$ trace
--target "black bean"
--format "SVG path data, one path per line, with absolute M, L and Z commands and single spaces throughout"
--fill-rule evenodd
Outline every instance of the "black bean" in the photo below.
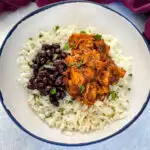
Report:
M 41 55 L 39 56 L 45 57 L 46 56 L 46 52 L 45 51 L 41 51 L 39 54 Z
M 48 74 L 47 70 L 42 70 L 44 71 L 39 71 L 39 76 L 43 77 L 47 75 Z
M 38 57 L 36 57 L 36 60 L 35 60 L 38 65 L 40 62 L 40 58 Z
M 57 66 L 63 63 L 63 60 L 59 59 L 57 59 L 53 61 L 53 65 Z
M 66 89 L 64 87 L 60 86 L 57 88 L 59 91 L 64 91 Z
M 56 48 L 55 51 L 56 54 L 60 54 L 61 53 L 61 49 L 60 48 Z
M 35 78 L 39 81 L 37 82 L 41 82 L 42 81 L 42 77 L 38 76 Z
M 38 72 L 38 70 L 34 69 L 33 72 L 34 75 L 36 76 Z
M 50 86 L 46 86 L 46 89 L 44 89 L 48 92 L 53 88 Z
M 52 99 L 51 102 L 54 106 L 58 107 L 59 106 L 59 102 L 55 99 Z
M 38 80 L 36 79 L 33 80 L 33 84 L 36 88 L 38 84 Z
M 60 56 L 63 58 L 64 58 L 68 55 L 64 52 L 61 52 Z
M 33 82 L 33 81 L 35 78 L 34 74 L 30 79 L 29 82 Z
M 50 78 L 48 82 L 50 86 L 51 84 L 52 86 L 53 82 Z
M 42 77 L 46 74 L 42 71 L 39 71 L 38 74 L 39 77 Z
M 56 43 L 55 43 L 51 45 L 53 46 L 52 47 L 56 49 L 56 48 L 60 48 L 60 45 Z
M 55 48 L 52 48 L 51 51 L 52 54 L 56 53 L 55 52 Z
M 47 69 L 51 72 L 55 72 L 57 69 L 55 66 L 52 68 Z
M 38 70 L 40 71 L 44 71 L 45 69 L 46 68 L 42 67 Z
M 43 44 L 42 46 L 42 50 L 46 51 L 47 49 L 51 49 L 53 47 L 51 45 L 47 44 Z
M 44 83 L 40 82 L 39 84 L 38 82 L 38 86 L 40 89 L 44 88 Z
M 57 71 L 55 72 L 53 73 L 55 74 L 53 74 L 55 78 L 57 78 L 59 74 L 59 72 Z
M 49 75 L 49 77 L 51 80 L 55 80 L 55 79 L 54 75 L 50 74 L 52 75 Z
M 56 94 L 56 99 L 59 100 L 60 98 L 60 93 L 58 91 Z
M 61 65 L 57 66 L 58 71 L 62 74 L 64 71 L 64 65 Z
M 44 90 L 40 90 L 40 94 L 44 96 L 48 95 L 48 92 Z
M 57 86 L 62 84 L 63 80 L 61 75 L 60 77 L 57 78 L 55 82 L 55 86 L 56 84 Z
M 39 67 L 38 64 L 33 64 L 32 63 L 31 68 L 36 69 L 40 68 Z
M 46 63 L 46 60 L 43 56 L 40 60 L 40 64 L 42 64 L 42 65 Z
M 52 52 L 49 48 L 46 52 L 47 55 L 50 56 L 52 55 Z
M 60 94 L 60 98 L 63 99 L 66 95 L 66 93 L 65 92 L 61 92 Z
M 46 84 L 48 83 L 48 80 L 45 76 L 43 79 L 43 83 Z
M 27 86 L 28 89 L 34 89 L 34 88 L 33 84 L 29 82 Z

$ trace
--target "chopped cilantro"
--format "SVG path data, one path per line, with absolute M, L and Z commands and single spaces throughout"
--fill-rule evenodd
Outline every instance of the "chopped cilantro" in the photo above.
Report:
M 30 36 L 29 40 L 33 40 L 32 36 L 31 38 Z
M 128 91 L 132 90 L 130 89 L 132 88 L 128 88 Z
M 34 98 L 38 98 L 39 100 L 40 97 L 41 96 L 37 94 L 33 94 Z
M 123 85 L 119 85 L 119 87 L 123 87 Z
M 71 98 L 69 101 L 68 99 L 68 104 L 73 104 L 73 100 Z
M 78 65 L 78 69 L 81 69 L 79 68 L 83 65 L 83 61 L 81 59 Z
M 63 48 L 64 50 L 68 50 L 69 48 L 68 42 L 67 44 L 66 42 Z
M 56 93 L 56 89 L 51 89 L 50 92 L 51 95 L 55 95 Z
M 82 94 L 85 90 L 85 86 L 83 85 L 81 86 L 80 87 L 80 91 Z
M 113 101 L 114 100 L 117 98 L 118 98 L 118 96 L 116 92 L 114 91 L 110 91 L 110 95 Z
M 39 38 L 43 37 L 43 34 L 39 34 Z
M 76 62 L 74 62 L 69 66 L 76 66 Z
M 53 60 L 55 60 L 58 56 L 58 54 L 54 54 L 53 56 Z
M 60 26 L 56 25 L 58 26 L 55 26 L 55 31 L 59 30 Z
M 64 110 L 64 108 L 59 108 L 58 110 L 59 112 L 63 112 Z
M 30 62 L 27 62 L 28 66 L 31 67 L 31 66 Z
M 94 37 L 95 40 L 101 40 L 102 39 L 102 35 L 98 34 L 97 33 Z
M 86 34 L 86 31 L 82 30 L 80 33 Z
M 49 62 L 46 64 L 52 66 L 54 64 L 51 62 Z
M 129 76 L 132 77 L 132 73 L 130 73 Z
M 72 42 L 72 44 L 70 44 L 71 48 L 73 48 L 74 50 L 75 46 Z

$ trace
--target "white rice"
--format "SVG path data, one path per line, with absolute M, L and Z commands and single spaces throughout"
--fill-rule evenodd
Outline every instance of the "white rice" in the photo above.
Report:
M 102 129 L 107 125 L 116 120 L 124 118 L 127 114 L 129 107 L 129 91 L 128 89 L 130 85 L 131 79 L 129 75 L 131 72 L 131 58 L 123 56 L 119 41 L 111 35 L 102 35 L 106 43 L 111 46 L 110 54 L 112 58 L 118 66 L 124 68 L 127 72 L 124 78 L 119 81 L 116 85 L 111 87 L 111 90 L 118 93 L 118 97 L 114 100 L 110 97 L 103 102 L 97 100 L 94 105 L 88 109 L 87 106 L 81 106 L 79 102 L 71 100 L 71 96 L 67 95 L 64 100 L 60 100 L 60 104 L 59 107 L 56 107 L 51 104 L 48 96 L 41 96 L 37 90 L 28 90 L 29 92 L 28 104 L 39 116 L 43 120 L 52 128 L 59 128 L 63 131 L 76 131 L 84 133 L 84 132 L 88 132 L 93 130 Z M 29 39 L 20 53 L 19 57 L 17 58 L 17 62 L 20 68 L 20 74 L 18 80 L 18 82 L 26 88 L 26 86 L 32 74 L 32 70 L 28 64 L 32 64 L 32 60 L 37 53 L 41 49 L 41 45 L 44 43 L 52 44 L 53 43 L 59 43 L 63 47 L 67 41 L 69 37 L 73 32 L 76 33 L 80 32 L 83 29 L 76 25 L 72 25 L 67 27 L 61 27 L 56 31 L 53 29 L 49 31 L 42 31 L 38 34 L 33 39 Z M 89 27 L 83 30 L 88 33 L 96 33 L 93 27 Z M 43 35 L 40 39 L 39 34 Z M 124 87 L 120 87 L 121 84 Z

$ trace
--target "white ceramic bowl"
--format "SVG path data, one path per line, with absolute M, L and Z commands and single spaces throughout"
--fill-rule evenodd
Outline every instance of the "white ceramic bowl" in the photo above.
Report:
M 78 1 L 79 2 L 62 2 L 47 6 L 33 12 L 28 15 L 18 22 L 11 30 L 8 34 L 4 41 L 0 51 L 1 51 L 0 75 L 1 97 L 2 104 L 6 111 L 13 121 L 22 129 L 27 133 L 38 139 L 51 143 L 63 145 L 82 145 L 89 144 L 105 140 L 123 131 L 138 118 L 141 113 L 144 109 L 147 103 L 150 96 L 149 92 L 150 86 L 150 57 L 148 48 L 142 36 L 138 30 L 124 17 L 108 8 L 106 8 L 95 3 Z M 50 128 L 43 122 L 32 112 L 28 106 L 26 101 L 28 97 L 27 93 L 16 81 L 17 76 L 19 71 L 16 61 L 17 56 L 23 45 L 28 38 L 33 36 L 41 30 L 53 28 L 57 24 L 62 25 L 78 24 L 81 26 L 85 27 L 89 25 L 96 27 L 99 31 L 103 33 L 112 35 L 118 38 L 122 44 L 123 52 L 124 50 L 125 55 L 133 57 L 133 71 L 134 77 L 133 77 L 130 108 L 129 115 L 125 119 L 117 121 L 113 123 L 107 127 L 102 131 L 97 131 L 83 135 L 78 133 L 73 136 L 69 136 L 62 134 L 59 130 Z

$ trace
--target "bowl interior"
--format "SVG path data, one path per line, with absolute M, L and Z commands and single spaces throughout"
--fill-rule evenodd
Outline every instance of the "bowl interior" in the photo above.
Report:
M 88 143 L 93 141 L 100 140 L 109 136 L 113 134 L 118 131 L 126 125 L 139 113 L 143 106 L 146 101 L 150 86 L 149 70 L 150 64 L 150 59 L 148 49 L 142 37 L 136 29 L 125 19 L 121 16 L 110 10 L 98 5 L 90 3 L 82 2 L 74 2 L 72 3 L 64 3 L 48 9 L 44 9 L 38 13 L 29 17 L 20 23 L 7 40 L 2 52 L 0 68 L 1 68 L 0 79 L 1 90 L 3 95 L 4 103 L 7 108 L 18 122 L 27 130 L 31 133 L 43 139 L 56 142 L 70 144 Z M 69 25 L 73 24 L 77 24 L 83 27 L 90 26 L 96 27 L 97 31 L 103 34 L 109 34 L 119 39 L 122 46 L 123 51 L 126 56 L 133 56 L 133 72 L 132 91 L 130 97 L 130 108 L 128 116 L 124 119 L 113 123 L 107 127 L 102 131 L 96 131 L 91 133 L 85 134 L 75 133 L 74 136 L 69 136 L 62 134 L 59 130 L 50 128 L 43 122 L 32 112 L 28 106 L 27 101 L 28 95 L 21 85 L 19 85 L 16 81 L 19 71 L 16 61 L 17 56 L 23 45 L 28 38 L 33 36 L 41 30 L 46 29 L 48 30 L 52 28 L 56 25 Z

